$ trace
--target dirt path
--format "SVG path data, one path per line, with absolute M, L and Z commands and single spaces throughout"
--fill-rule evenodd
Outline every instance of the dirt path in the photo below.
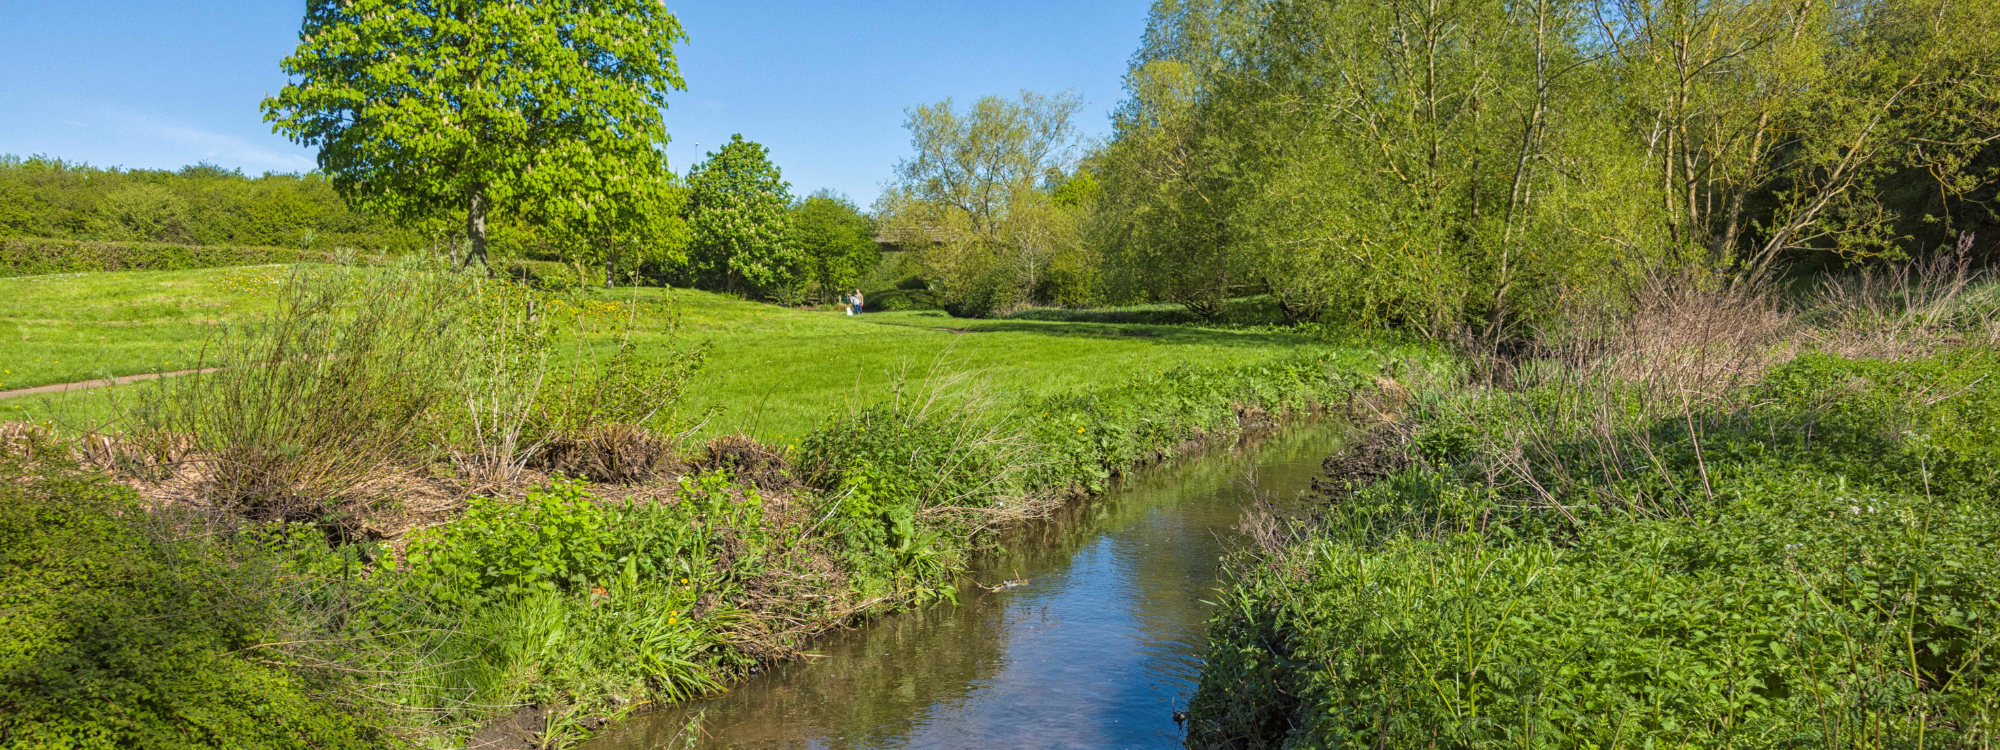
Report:
M 198 374 L 216 372 L 218 368 L 209 368 L 161 373 L 142 374 L 42 386 L 14 390 L 0 391 L 0 399 L 98 388 L 190 374 Z

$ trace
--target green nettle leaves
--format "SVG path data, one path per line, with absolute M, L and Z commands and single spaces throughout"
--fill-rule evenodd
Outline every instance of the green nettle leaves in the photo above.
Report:
M 695 281 L 700 286 L 763 297 L 795 296 L 800 259 L 790 236 L 790 191 L 778 168 L 769 161 L 766 148 L 739 135 L 692 169 L 689 175 L 686 214 L 690 236 L 688 264 Z
M 581 236 L 602 236 L 650 217 L 670 179 L 661 150 L 668 139 L 662 116 L 667 90 L 684 88 L 672 47 L 686 38 L 676 17 L 655 0 L 436 0 L 310 0 L 296 52 L 282 63 L 293 82 L 262 105 L 268 122 L 295 142 L 320 148 L 319 164 L 350 203 L 409 223 L 428 224 L 463 211 L 473 256 L 484 261 L 487 212 L 498 209 Z

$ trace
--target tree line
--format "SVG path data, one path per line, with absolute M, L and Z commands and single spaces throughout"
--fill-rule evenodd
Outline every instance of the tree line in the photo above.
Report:
M 29 238 L 208 245 L 265 246 L 315 250 L 349 247 L 373 253 L 414 250 L 422 238 L 385 221 L 350 209 L 322 174 L 267 174 L 257 178 L 203 163 L 174 171 L 101 168 L 41 156 L 25 158 L 0 155 L 0 238 Z
M 1674 275 L 1724 281 L 1994 245 L 1996 180 L 2000 175 L 2000 91 L 1992 84 L 2000 51 L 2000 5 L 1928 0 L 1157 0 L 1127 76 L 1128 99 L 1116 110 L 1112 138 L 1081 150 L 1066 131 L 1075 102 L 1062 98 L 987 99 L 960 113 L 949 102 L 910 110 L 913 155 L 879 208 L 885 225 L 923 242 L 931 281 L 964 308 L 1073 302 L 1168 302 L 1216 316 L 1232 298 L 1265 294 L 1292 320 L 1331 318 L 1437 334 L 1469 328 L 1495 333 L 1530 324 L 1562 305 L 1620 294 L 1635 278 Z
M 666 94 L 684 88 L 674 49 L 687 38 L 677 18 L 656 0 L 508 3 L 473 0 L 421 4 L 392 0 L 316 0 L 308 4 L 297 50 L 280 64 L 292 82 L 261 106 L 276 131 L 319 152 L 318 164 L 338 192 L 362 210 L 435 235 L 464 240 L 454 251 L 461 268 L 487 264 L 495 239 L 529 257 L 554 258 L 602 270 L 607 285 L 621 277 L 689 284 L 797 303 L 851 284 L 874 262 L 872 231 L 856 206 L 828 193 L 796 201 L 763 147 L 737 136 L 681 178 L 668 167 L 664 154 Z
M 910 252 L 912 272 L 950 313 L 975 317 L 1032 305 L 1171 303 L 1212 318 L 1243 297 L 1263 297 L 1288 318 L 1394 326 L 1426 334 L 1516 331 L 1569 304 L 1616 299 L 1634 280 L 1667 275 L 1716 282 L 1991 246 L 2000 230 L 1993 203 L 2000 178 L 2000 5 L 1929 0 L 1155 0 L 1107 140 L 1080 138 L 1073 94 L 990 96 L 964 106 L 948 100 L 908 110 L 911 151 L 869 213 L 832 193 L 797 199 L 762 145 L 736 137 L 681 176 L 664 159 L 666 94 L 684 87 L 673 51 L 686 37 L 676 17 L 652 0 L 533 3 L 318 0 L 309 4 L 297 51 L 282 63 L 292 83 L 262 106 L 276 131 L 319 151 L 319 173 L 295 177 L 130 172 L 86 211 L 12 211 L 5 232 L 296 243 L 303 218 L 251 232 L 189 229 L 209 215 L 161 184 L 250 184 L 344 198 L 349 208 L 302 211 L 364 223 L 405 246 L 446 243 L 464 267 L 486 263 L 491 251 L 600 269 L 606 281 L 651 279 L 796 304 L 859 285 L 878 262 L 876 239 Z M 0 164 L 0 201 L 24 205 L 20 185 L 74 168 Z

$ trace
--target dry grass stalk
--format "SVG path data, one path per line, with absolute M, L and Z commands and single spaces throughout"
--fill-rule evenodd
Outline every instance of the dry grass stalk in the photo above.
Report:
M 1713 284 L 1660 279 L 1639 288 L 1621 308 L 1573 309 L 1556 324 L 1543 329 L 1518 357 L 1493 363 L 1486 388 L 1472 397 L 1442 400 L 1440 422 L 1470 424 L 1480 437 L 1489 484 L 1574 519 L 1560 498 L 1593 497 L 1604 507 L 1645 514 L 1686 513 L 1685 498 L 1711 495 L 1703 436 L 1741 409 L 1736 400 L 1771 369 L 1810 349 L 1857 357 L 1901 358 L 1926 355 L 1946 346 L 1995 343 L 1999 288 L 1982 284 L 1961 255 L 1830 280 L 1802 303 L 1792 304 L 1772 284 Z M 1649 472 L 1673 489 L 1660 497 L 1624 496 L 1606 485 Z M 1697 475 L 1690 481 L 1668 471 L 1662 454 L 1687 449 L 1696 457 Z

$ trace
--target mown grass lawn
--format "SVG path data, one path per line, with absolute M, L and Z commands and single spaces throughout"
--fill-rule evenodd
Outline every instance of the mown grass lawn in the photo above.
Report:
M 639 319 L 633 337 L 641 356 L 667 356 L 668 346 L 707 342 L 710 357 L 690 396 L 689 414 L 715 413 L 703 434 L 742 432 L 779 444 L 795 440 L 823 418 L 847 405 L 881 399 L 903 371 L 916 381 L 935 371 L 963 372 L 1006 405 L 1020 395 L 1056 392 L 1107 384 L 1186 363 L 1212 365 L 1254 362 L 1317 344 L 1311 336 L 1286 330 L 1090 322 L 1093 316 L 1033 314 L 992 320 L 953 319 L 940 312 L 874 313 L 853 317 L 830 311 L 791 309 L 690 290 L 647 288 L 592 291 L 600 301 L 640 302 L 639 311 L 657 311 L 665 301 L 680 317 L 671 335 L 665 315 Z M 116 272 L 0 280 L 0 371 L 0 390 L 186 368 L 218 323 L 268 310 L 285 268 L 268 266 L 171 272 Z M 102 391 L 0 400 L 0 418 L 84 422 L 110 415 Z

